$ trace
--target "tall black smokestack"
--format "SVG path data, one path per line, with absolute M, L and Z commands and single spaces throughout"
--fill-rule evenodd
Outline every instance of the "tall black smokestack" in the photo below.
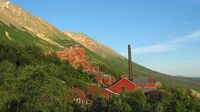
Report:
M 132 65 L 131 52 L 131 47 L 132 46 L 128 45 L 128 66 L 129 76 L 129 80 L 133 81 L 131 80 L 133 80 L 132 77 L 133 73 L 132 75 Z

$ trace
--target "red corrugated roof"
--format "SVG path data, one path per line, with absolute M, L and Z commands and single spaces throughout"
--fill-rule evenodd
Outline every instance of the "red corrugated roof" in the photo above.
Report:
M 123 78 L 117 82 L 110 87 L 109 86 L 109 90 L 114 91 L 112 92 L 120 93 L 124 91 L 124 89 L 128 91 L 131 91 L 136 89 L 140 87 L 136 86 L 138 85 L 134 83 L 129 80 L 127 79 L 129 78 Z

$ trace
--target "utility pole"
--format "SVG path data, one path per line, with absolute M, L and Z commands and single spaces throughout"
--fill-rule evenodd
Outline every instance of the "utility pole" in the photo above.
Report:
M 132 71 L 132 61 L 131 57 L 132 59 L 131 54 L 131 45 L 128 45 L 128 66 L 129 76 L 129 80 L 133 81 L 131 80 L 133 80 L 133 77 L 132 74 L 133 76 Z

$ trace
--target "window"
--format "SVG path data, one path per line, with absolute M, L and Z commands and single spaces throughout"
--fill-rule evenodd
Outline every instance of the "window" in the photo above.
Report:
M 86 100 L 86 104 L 91 104 L 93 102 L 90 100 Z
M 77 98 L 76 101 L 77 103 L 81 103 L 81 99 L 79 98 Z
M 79 98 L 74 98 L 73 101 L 75 101 L 77 103 L 81 104 L 81 99 Z

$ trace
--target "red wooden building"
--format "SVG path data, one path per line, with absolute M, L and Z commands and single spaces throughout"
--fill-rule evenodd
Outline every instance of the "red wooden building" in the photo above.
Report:
M 127 77 L 124 77 L 122 78 L 118 81 L 108 88 L 109 90 L 114 92 L 117 93 L 122 93 L 124 91 L 132 91 L 137 89 L 140 88 L 138 85 L 133 82 L 130 81 L 130 79 L 129 81 Z
M 137 89 L 140 89 L 144 92 L 148 92 L 154 90 L 155 90 L 159 87 L 161 86 L 159 85 L 155 82 L 149 82 L 149 80 L 145 81 L 147 82 L 141 81 L 139 84 L 137 81 L 133 82 L 135 81 L 131 81 L 127 78 L 129 77 L 122 77 L 121 79 L 108 88 L 109 90 L 114 92 L 117 93 L 122 93 L 124 91 L 133 91 Z M 145 79 L 149 79 L 146 77 L 142 78 Z
M 78 44 L 67 44 L 66 43 L 65 48 L 61 49 L 61 50 L 56 52 L 56 54 L 60 59 L 69 61 L 69 63 L 76 67 L 81 66 L 83 67 L 86 72 L 92 73 L 96 73 L 100 72 L 99 67 L 97 66 L 93 66 L 92 64 L 88 63 L 86 56 L 85 49 L 80 47 Z

